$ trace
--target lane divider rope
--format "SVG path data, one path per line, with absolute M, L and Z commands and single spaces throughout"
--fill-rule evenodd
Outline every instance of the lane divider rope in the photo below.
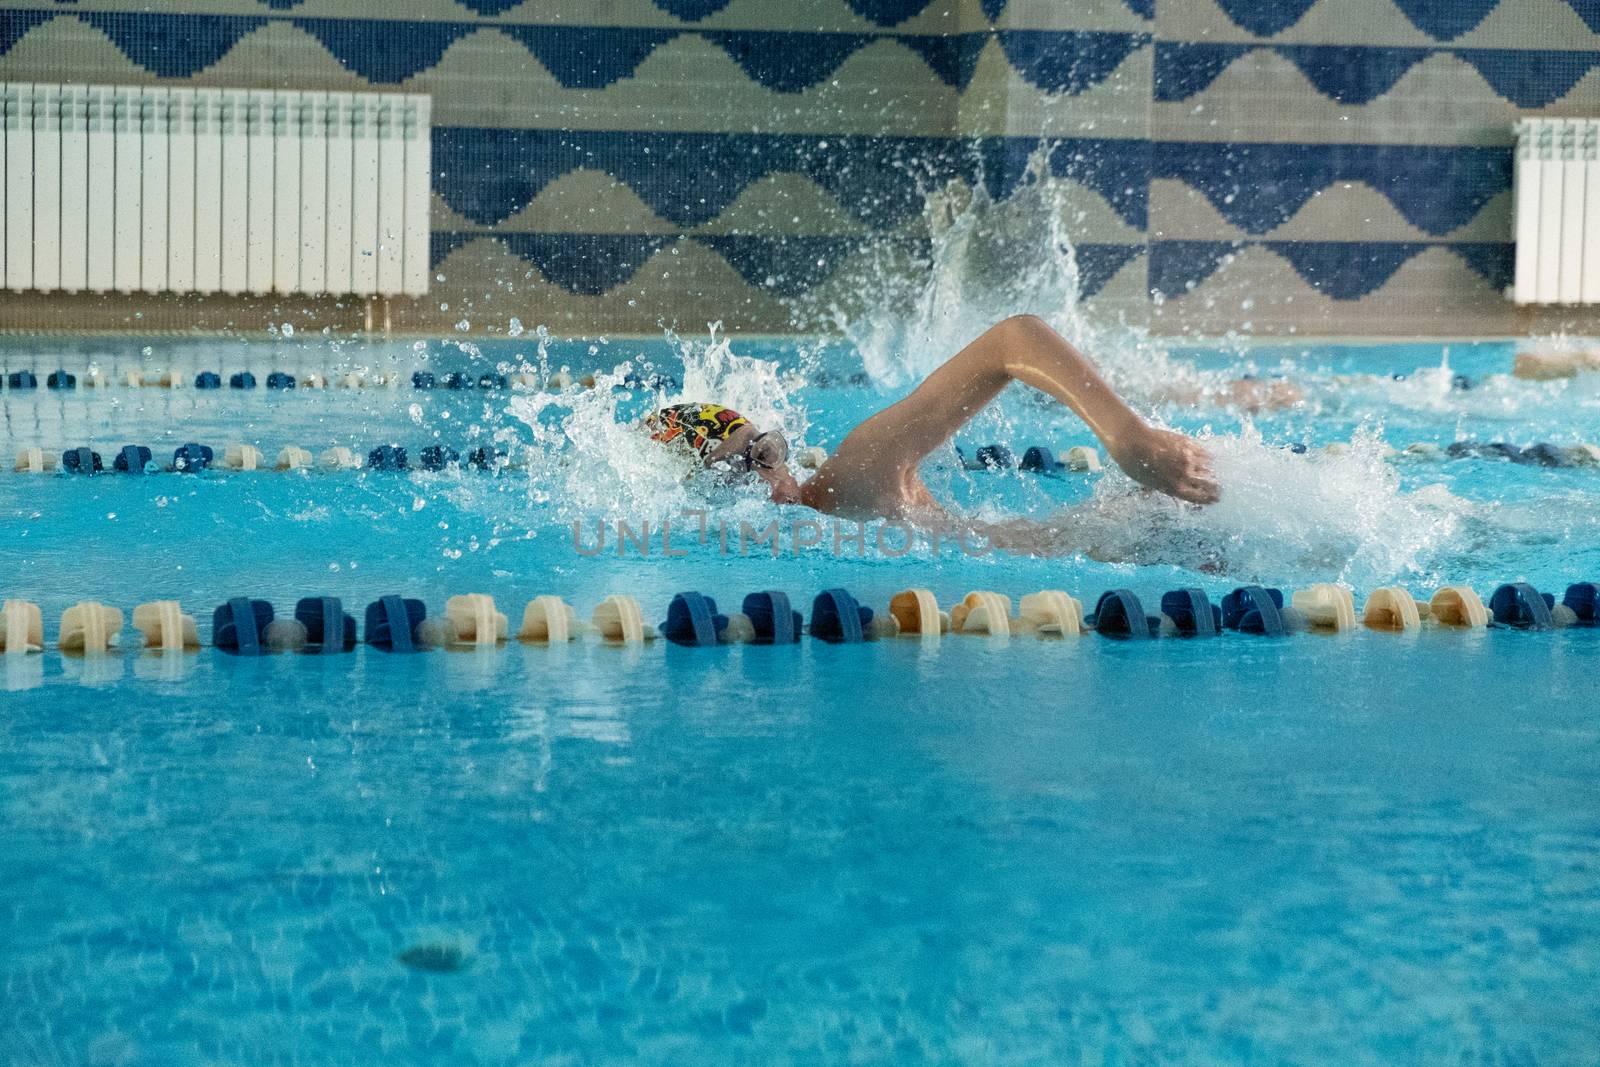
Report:
M 1600 626 L 1600 583 L 1569 584 L 1561 602 L 1526 583 L 1502 583 L 1486 603 L 1466 585 L 1444 586 L 1423 602 L 1398 585 L 1373 590 L 1358 617 L 1349 590 L 1323 582 L 1285 597 L 1280 589 L 1253 585 L 1239 586 L 1214 605 L 1202 590 L 1190 588 L 1166 591 L 1153 614 L 1130 589 L 1107 590 L 1087 616 L 1080 601 L 1057 589 L 1026 594 L 1013 615 L 1009 596 L 976 589 L 948 609 L 941 609 L 930 590 L 915 587 L 893 595 L 886 611 L 876 612 L 842 588 L 827 589 L 813 599 L 808 626 L 783 592 L 766 590 L 746 595 L 738 613 L 724 614 L 711 596 L 688 590 L 673 597 L 660 626 L 647 624 L 636 598 L 614 593 L 600 602 L 585 625 L 573 607 L 557 596 L 541 595 L 527 602 L 515 639 L 529 644 L 564 644 L 587 635 L 609 644 L 640 645 L 661 638 L 675 644 L 706 647 L 722 644 L 795 644 L 804 633 L 826 642 L 850 644 L 904 636 L 936 642 L 945 636 L 1068 638 L 1093 631 L 1110 638 L 1215 637 L 1227 632 L 1274 637 L 1313 631 L 1344 633 L 1359 629 L 1412 634 L 1429 625 L 1446 629 L 1507 628 L 1537 630 Z M 346 652 L 357 645 L 357 624 L 337 597 L 301 597 L 290 617 L 280 618 L 266 599 L 236 597 L 213 610 L 211 647 L 245 656 L 280 651 Z M 365 643 L 385 651 L 402 652 L 451 647 L 498 647 L 511 639 L 507 617 L 489 594 L 471 593 L 449 597 L 442 615 L 432 617 L 421 599 L 383 596 L 365 607 Z M 68 653 L 101 654 L 117 646 L 125 617 L 118 608 L 86 600 L 62 612 L 55 647 Z M 132 612 L 138 647 L 175 652 L 202 647 L 195 620 L 173 600 L 140 603 Z M 40 652 L 47 648 L 40 606 L 10 598 L 0 606 L 0 650 L 10 655 Z

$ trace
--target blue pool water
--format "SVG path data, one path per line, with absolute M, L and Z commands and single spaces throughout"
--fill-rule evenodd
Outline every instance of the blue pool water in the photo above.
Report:
M 0 1061 L 22 1063 L 1592 1063 L 1600 1035 L 1600 720 L 1592 700 L 1600 630 L 1181 642 L 902 640 L 855 647 L 525 648 L 401 657 L 363 650 L 348 657 L 1 657 Z M 586 612 L 607 592 L 631 593 L 658 619 L 673 591 L 699 588 L 733 607 L 746 591 L 846 586 L 874 607 L 905 586 L 930 586 L 947 605 L 970 589 L 1160 590 L 1343 580 L 1356 588 L 1533 582 L 1600 581 L 1600 470 L 1388 457 L 1379 446 L 1466 439 L 1567 444 L 1600 438 L 1600 385 L 1511 381 L 1509 345 L 1173 352 L 1181 375 L 1289 374 L 1309 392 L 1306 404 L 1261 417 L 1146 403 L 1171 424 L 1211 435 L 1225 502 L 1200 513 L 1131 491 L 1121 478 L 970 473 L 936 457 L 928 481 L 967 513 L 1046 522 L 1060 534 L 1052 557 L 809 550 L 743 557 L 689 541 L 684 556 L 576 552 L 571 522 L 671 520 L 696 504 L 757 524 L 790 516 L 734 490 L 683 486 L 620 426 L 652 399 L 604 390 L 567 395 L 364 389 L 289 394 L 141 390 L 0 393 L 4 448 L 203 443 L 304 447 L 497 443 L 527 464 L 492 476 L 480 472 L 100 477 L 0 475 L 0 595 L 40 601 L 51 637 L 61 610 L 87 597 L 122 606 L 170 596 L 201 616 L 230 596 L 340 595 L 352 606 L 394 591 L 440 606 L 453 593 L 491 591 L 515 620 L 526 598 L 557 592 Z M 826 448 L 908 383 L 845 352 L 733 339 L 732 351 L 616 341 L 529 345 L 333 347 L 322 341 L 216 348 L 191 342 L 6 342 L 7 369 L 136 365 L 223 370 L 569 366 L 577 373 L 650 363 Z M 1090 443 L 1072 417 L 1017 393 L 980 418 L 961 444 Z M 1137 394 L 1139 360 L 1107 352 L 1110 372 Z

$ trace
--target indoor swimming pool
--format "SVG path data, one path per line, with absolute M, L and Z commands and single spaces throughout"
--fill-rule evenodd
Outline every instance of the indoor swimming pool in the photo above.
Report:
M 784 646 L 526 645 L 421 654 L 228 656 L 220 652 L 0 656 L 0 774 L 11 876 L 0 883 L 1 979 L 18 1063 L 280 1063 L 486 1063 L 1583 1062 L 1600 1040 L 1596 841 L 1600 737 L 1590 697 L 1600 630 L 1424 630 L 1156 641 L 966 637 Z M 269 465 L 282 447 L 488 450 L 499 469 L 0 474 L 4 596 L 39 602 L 49 638 L 72 603 L 179 600 L 209 641 L 211 609 L 238 595 L 266 599 L 284 616 L 300 597 L 340 596 L 349 612 L 389 593 L 421 599 L 435 615 L 453 594 L 488 592 L 513 619 L 530 598 L 554 593 L 586 615 L 606 594 L 627 593 L 657 623 L 675 592 L 703 592 L 731 612 L 750 591 L 784 589 L 803 612 L 823 588 L 842 587 L 879 612 L 897 590 L 927 586 L 947 608 L 969 591 L 1133 590 L 1152 606 L 1166 589 L 1338 583 L 1366 592 L 1525 581 L 1548 592 L 1600 578 L 1600 467 L 1547 467 L 1452 443 L 1573 446 L 1595 441 L 1600 382 L 1513 380 L 1510 344 L 1182 349 L 1098 353 L 1112 380 L 1163 421 L 1203 435 L 1216 454 L 1224 501 L 1201 511 L 1138 491 L 1117 472 L 966 470 L 952 451 L 925 470 L 930 487 L 967 515 L 1048 523 L 1059 551 L 1039 558 L 924 545 L 898 556 L 825 523 L 817 545 L 723 549 L 716 522 L 761 526 L 794 515 L 739 487 L 684 482 L 634 427 L 659 400 L 715 398 L 823 450 L 931 368 L 857 349 L 749 339 L 551 340 L 532 337 L 462 344 L 278 342 L 230 345 L 146 338 L 5 342 L 5 370 L 33 369 L 39 387 L 0 392 L 6 453 L 145 445 L 159 461 L 188 443 L 255 445 Z M 1072 414 L 1015 388 L 956 439 L 961 448 L 1094 445 Z M 1206 390 L 1247 376 L 1295 382 L 1305 401 L 1257 415 L 1163 401 L 1175 385 Z M 667 521 L 691 536 L 597 550 L 596 526 Z M 179 389 L 124 384 L 129 367 L 178 375 Z M 327 378 L 328 388 L 266 389 L 272 372 Z M 532 388 L 565 370 L 597 387 Z M 45 387 L 57 367 L 80 379 L 72 391 Z M 692 514 L 710 510 L 712 534 L 699 544 Z

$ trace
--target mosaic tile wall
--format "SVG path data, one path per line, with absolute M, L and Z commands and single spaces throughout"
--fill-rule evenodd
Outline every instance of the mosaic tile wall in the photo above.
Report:
M 1594 333 L 1597 316 L 1578 310 L 1519 310 L 1501 295 L 1512 276 L 1512 124 L 1523 115 L 1600 115 L 1600 4 L 1592 0 L 1163 0 L 1156 30 L 1149 230 L 1153 326 L 1159 331 L 1216 333 L 1248 324 L 1252 332 L 1366 335 L 1509 334 L 1566 327 Z
M 1567 315 L 1516 313 L 1500 294 L 1510 272 L 1510 124 L 1519 113 L 1592 114 L 1600 102 L 1600 6 L 1593 0 L 869 0 L 183 0 L 159 6 L 112 0 L 0 6 L 0 80 L 430 92 L 434 98 L 433 294 L 389 309 L 396 330 L 502 329 L 511 316 L 566 332 L 694 330 L 715 319 L 745 332 L 791 329 L 793 301 L 850 300 L 866 258 L 895 248 L 913 263 L 925 250 L 923 192 L 958 179 L 1004 196 L 1036 157 L 1072 185 L 1067 198 L 1085 298 L 1095 313 L 1171 331 L 1345 334 L 1507 333 L 1555 325 Z M 362 307 L 330 301 L 8 294 L 0 298 L 0 329 L 263 329 L 270 321 L 348 329 L 361 324 Z

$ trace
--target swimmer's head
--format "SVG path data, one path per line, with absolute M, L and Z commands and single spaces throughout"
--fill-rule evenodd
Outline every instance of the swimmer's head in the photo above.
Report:
M 788 469 L 789 447 L 785 436 L 779 431 L 762 431 L 747 422 L 736 429 L 723 441 L 706 455 L 704 462 L 707 468 L 723 468 L 737 475 L 759 478 L 769 487 L 772 500 L 777 503 L 796 503 L 799 499 L 799 484 Z

